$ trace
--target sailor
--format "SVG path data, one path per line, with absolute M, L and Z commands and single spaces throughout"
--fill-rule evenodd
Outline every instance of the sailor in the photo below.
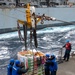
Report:
M 26 71 L 23 67 L 22 65 L 21 67 L 21 62 L 18 60 L 16 60 L 12 70 L 12 75 L 21 75 L 27 72 L 28 70 L 27 68 Z
M 70 54 L 71 50 L 71 44 L 68 39 L 67 41 L 66 39 L 66 44 L 62 47 L 64 48 L 65 46 L 66 51 L 65 49 L 64 60 L 69 61 Z
M 10 62 L 7 67 L 7 75 L 12 75 L 12 68 L 14 64 L 14 59 L 10 59 Z
M 49 67 L 50 73 L 50 75 L 56 75 L 56 74 L 58 67 L 58 66 L 55 55 L 51 55 L 51 62 Z
M 46 58 L 45 67 L 45 75 L 50 75 L 49 68 L 49 64 L 47 64 L 51 61 L 49 59 L 50 55 L 48 54 L 46 54 Z

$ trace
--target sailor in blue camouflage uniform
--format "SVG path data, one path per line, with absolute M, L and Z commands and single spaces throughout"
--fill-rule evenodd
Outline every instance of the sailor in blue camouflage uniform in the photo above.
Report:
M 51 55 L 51 62 L 49 67 L 50 73 L 50 75 L 56 75 L 56 74 L 58 67 L 58 66 L 55 55 Z
M 49 59 L 50 55 L 48 54 L 46 54 L 46 58 L 45 67 L 45 75 L 50 75 L 49 68 L 49 64 L 50 60 Z
M 12 68 L 14 64 L 14 59 L 10 59 L 10 62 L 7 67 L 7 75 L 12 75 Z
M 21 63 L 18 59 L 17 61 L 16 59 L 15 64 L 13 67 L 12 71 L 12 75 L 21 75 L 27 72 L 28 70 L 27 68 L 26 71 L 23 67 L 25 66 L 21 66 Z

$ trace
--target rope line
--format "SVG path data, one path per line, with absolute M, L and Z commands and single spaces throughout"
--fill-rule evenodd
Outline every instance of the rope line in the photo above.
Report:
M 19 23 L 17 21 L 17 25 L 18 33 L 20 40 L 20 41 L 24 41 L 24 37 L 23 39 L 20 29 Z
M 26 13 L 22 11 L 17 9 L 17 11 L 21 11 L 19 12 Z

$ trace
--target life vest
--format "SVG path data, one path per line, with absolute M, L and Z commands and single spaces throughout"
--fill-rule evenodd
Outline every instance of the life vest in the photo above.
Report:
M 22 75 L 17 73 L 17 72 L 20 68 L 21 67 L 13 66 L 12 73 L 12 75 Z
M 67 50 L 70 50 L 71 48 L 71 44 L 69 43 L 68 42 L 65 46 Z
M 9 64 L 7 67 L 7 75 L 12 75 L 12 66 Z M 11 70 L 10 71 L 10 69 L 11 69 Z

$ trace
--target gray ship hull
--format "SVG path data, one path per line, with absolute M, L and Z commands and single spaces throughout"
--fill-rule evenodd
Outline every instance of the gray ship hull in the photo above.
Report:
M 1 16 L 0 21 L 0 34 L 5 32 L 16 31 L 17 29 L 17 21 L 18 19 L 22 20 L 26 20 L 25 17 L 26 16 L 25 13 L 25 9 L 23 8 L 5 8 L 1 9 L 0 7 L 0 18 Z M 75 12 L 75 8 L 72 8 L 67 7 L 63 8 L 36 8 L 36 14 L 42 15 L 43 14 L 47 14 L 45 15 L 51 16 L 63 21 L 70 22 L 75 21 L 75 17 L 74 12 Z M 71 24 L 72 23 L 68 23 L 57 21 L 45 21 L 43 26 L 42 24 L 41 26 L 40 22 L 38 23 L 37 28 L 38 29 L 40 29 L 46 27 L 59 26 L 63 25 L 64 26 L 69 24 L 70 26 Z M 74 24 L 73 22 L 72 24 Z M 22 26 L 21 24 L 20 26 Z
M 60 23 L 50 24 L 41 25 L 37 25 L 37 30 L 38 30 L 48 27 L 52 27 L 65 26 L 74 25 L 75 23 L 75 21 L 71 21 L 73 22 L 64 23 Z M 17 28 L 15 26 L 14 28 L 10 28 L 0 29 L 0 34 L 11 32 L 17 31 Z M 24 28 L 20 27 L 21 30 Z M 28 28 L 28 30 L 29 30 L 29 29 Z

